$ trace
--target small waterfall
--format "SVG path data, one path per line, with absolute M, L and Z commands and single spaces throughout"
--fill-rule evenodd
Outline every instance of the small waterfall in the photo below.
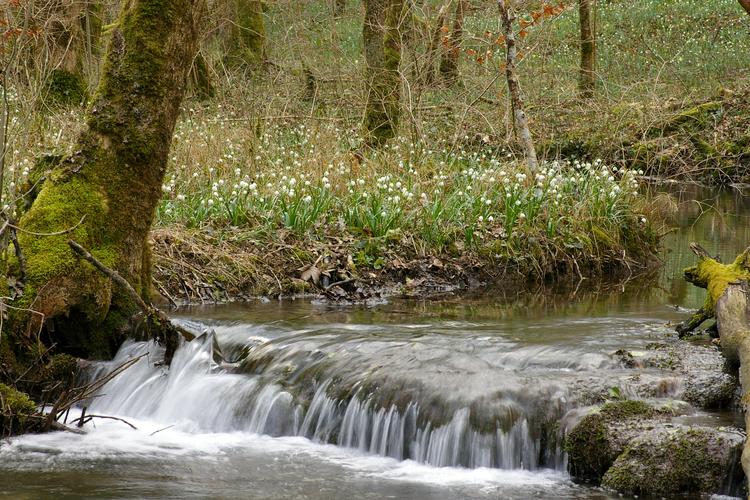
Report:
M 154 364 L 163 351 L 155 343 L 129 342 L 123 345 L 115 359 L 92 368 L 89 375 L 93 380 L 136 356 L 143 356 L 136 364 L 109 382 L 89 404 L 91 412 L 151 420 L 197 432 L 245 432 L 275 436 L 301 436 L 316 442 L 333 444 L 400 460 L 410 460 L 439 467 L 492 468 L 511 469 L 564 468 L 564 459 L 556 424 L 567 409 L 561 394 L 550 394 L 547 402 L 534 396 L 534 406 L 506 397 L 488 404 L 446 402 L 432 394 L 420 396 L 419 391 L 401 392 L 397 383 L 389 396 L 383 397 L 383 386 L 371 381 L 349 379 L 344 385 L 341 377 L 324 372 L 314 364 L 326 359 L 322 354 L 309 356 L 306 361 L 295 358 L 296 371 L 283 364 L 289 359 L 273 361 L 266 351 L 262 369 L 256 368 L 254 373 L 241 373 L 214 363 L 212 335 L 205 335 L 179 348 L 169 369 Z M 301 372 L 320 376 L 300 377 Z

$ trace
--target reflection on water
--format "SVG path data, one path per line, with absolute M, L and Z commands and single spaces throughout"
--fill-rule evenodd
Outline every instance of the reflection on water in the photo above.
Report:
M 600 499 L 613 497 L 597 489 L 576 485 L 565 475 L 560 447 L 542 425 L 560 417 L 583 393 L 619 385 L 627 392 L 627 379 L 633 375 L 609 355 L 617 349 L 642 349 L 654 340 L 675 342 L 670 325 L 686 315 L 672 306 L 699 307 L 704 293 L 685 283 L 680 272 L 695 261 L 687 246 L 693 240 L 728 261 L 748 245 L 750 204 L 738 191 L 718 193 L 692 186 L 671 190 L 678 201 L 677 229 L 665 238 L 664 268 L 653 275 L 635 278 L 623 284 L 582 283 L 538 293 L 510 293 L 499 288 L 471 295 L 430 301 L 398 300 L 372 307 L 333 307 L 304 300 L 193 308 L 177 313 L 182 320 L 212 325 L 228 358 L 251 352 L 239 373 L 217 372 L 211 368 L 210 343 L 177 354 L 185 363 L 168 374 L 144 361 L 115 383 L 92 406 L 97 412 L 124 415 L 139 428 L 135 432 L 114 421 L 100 421 L 84 437 L 68 434 L 22 437 L 0 447 L 0 495 L 18 498 L 100 498 L 281 498 L 344 499 L 355 495 L 363 499 L 541 498 Z M 642 370 L 643 380 L 669 381 L 669 395 L 679 397 L 682 386 L 669 372 Z M 718 422 L 726 416 L 704 413 L 695 418 Z M 150 346 L 133 344 L 127 348 L 139 352 Z M 433 467 L 448 464 L 475 468 Z

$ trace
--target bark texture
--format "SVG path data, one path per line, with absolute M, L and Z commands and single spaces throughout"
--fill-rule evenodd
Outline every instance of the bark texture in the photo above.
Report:
M 231 35 L 232 39 L 231 58 L 235 63 L 246 65 L 249 69 L 254 69 L 266 64 L 266 41 L 265 24 L 263 16 L 263 0 L 235 0 L 234 7 L 234 21 Z
M 436 69 L 435 69 L 438 52 L 440 47 L 446 20 L 446 17 L 450 3 L 450 1 L 442 5 L 439 10 L 425 56 L 424 69 L 422 73 L 422 80 L 425 85 L 430 85 L 434 82 L 435 78 Z
M 376 147 L 395 136 L 399 123 L 401 86 L 399 70 L 402 49 L 400 29 L 404 14 L 404 0 L 364 0 L 365 13 L 363 31 L 364 52 L 367 67 L 366 72 L 367 98 L 364 123 L 367 146 Z
M 503 33 L 506 45 L 506 76 L 515 122 L 516 130 L 522 142 L 528 168 L 532 173 L 538 171 L 538 161 L 535 147 L 528 124 L 528 120 L 525 111 L 520 85 L 516 71 L 517 51 L 513 26 L 515 19 L 515 15 L 512 9 L 505 0 L 498 0 L 497 4 L 501 15 Z
M 722 351 L 729 362 L 738 369 L 742 392 L 741 404 L 745 415 L 746 428 L 750 428 L 750 363 L 750 302 L 747 297 L 750 291 L 750 247 L 738 256 L 732 264 L 724 265 L 711 258 L 706 251 L 696 244 L 691 244 L 691 249 L 699 258 L 698 264 L 685 270 L 685 279 L 699 287 L 707 288 L 707 304 L 703 306 L 715 312 Z M 748 479 L 750 477 L 750 443 L 746 439 L 742 454 L 742 466 Z
M 467 0 L 457 0 L 452 31 L 449 36 L 446 37 L 444 49 L 440 62 L 439 68 L 441 77 L 444 83 L 448 85 L 455 85 L 459 80 L 459 76 L 458 65 L 460 53 L 460 46 L 463 36 L 463 26 Z
M 596 43 L 595 26 L 594 17 L 592 11 L 592 4 L 597 0 L 579 0 L 579 14 L 580 32 L 581 58 L 579 88 L 582 96 L 586 98 L 593 96 L 596 82 L 595 77 Z
M 99 54 L 99 40 L 101 32 L 101 3 L 97 0 L 59 0 L 50 5 L 50 15 L 46 23 L 45 31 L 49 37 L 51 69 L 48 87 L 49 101 L 64 104 L 79 104 L 85 101 L 88 95 L 89 74 L 94 73 L 93 68 L 97 63 Z
M 42 313 L 46 332 L 63 350 L 78 356 L 108 356 L 120 341 L 112 335 L 124 326 L 136 307 L 132 300 L 113 285 L 110 279 L 77 257 L 68 245 L 69 238 L 80 243 L 102 262 L 119 273 L 145 298 L 150 292 L 150 260 L 147 238 L 161 191 L 173 131 L 185 91 L 187 72 L 197 50 L 198 18 L 202 0 L 126 0 L 112 30 L 101 80 L 87 113 L 87 127 L 79 136 L 73 153 L 52 170 L 33 205 L 20 221 L 20 240 L 26 260 L 26 280 L 22 304 L 36 311 L 25 323 L 25 333 L 30 337 L 40 330 Z M 38 236 L 50 232 L 65 232 L 52 236 Z

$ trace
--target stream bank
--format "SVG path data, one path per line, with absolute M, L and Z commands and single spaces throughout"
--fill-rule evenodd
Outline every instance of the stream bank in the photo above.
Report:
M 704 301 L 701 292 L 686 285 L 678 272 L 694 260 L 684 249 L 684 240 L 698 240 L 722 255 L 735 255 L 747 235 L 745 198 L 740 195 L 684 192 L 675 196 L 717 205 L 716 213 L 693 201 L 680 204 L 681 224 L 666 240 L 673 251 L 662 254 L 665 265 L 655 279 L 636 278 L 611 288 L 582 286 L 537 294 L 508 290 L 443 295 L 428 300 L 415 296 L 352 306 L 304 298 L 188 308 L 173 313 L 186 328 L 213 330 L 229 365 L 211 363 L 213 342 L 199 341 L 182 346 L 170 371 L 155 365 L 160 349 L 148 343 L 128 342 L 113 361 L 93 366 L 100 374 L 137 355 L 148 353 L 138 364 L 111 382 L 88 407 L 88 414 L 117 416 L 135 425 L 136 431 L 117 421 L 94 420 L 84 426 L 87 436 L 56 434 L 15 438 L 0 447 L 0 481 L 8 495 L 40 496 L 52 487 L 69 492 L 71 496 L 103 496 L 101 487 L 122 497 L 199 497 L 207 492 L 196 484 L 210 482 L 214 498 L 234 498 L 248 480 L 272 498 L 348 498 L 354 490 L 361 498 L 469 498 L 526 497 L 585 499 L 617 498 L 615 493 L 590 484 L 576 484 L 566 472 L 572 461 L 563 430 L 586 418 L 591 408 L 635 399 L 671 409 L 663 428 L 735 435 L 741 423 L 732 410 L 736 381 L 723 372 L 720 352 L 708 342 L 693 345 L 679 340 L 672 326 L 687 315 L 681 307 L 696 308 Z M 734 495 L 742 480 L 730 479 L 717 490 Z M 153 471 L 169 469 L 170 492 L 159 487 L 164 478 Z M 133 484 L 117 485 L 125 470 Z M 716 486 L 722 480 L 709 479 L 700 484 Z

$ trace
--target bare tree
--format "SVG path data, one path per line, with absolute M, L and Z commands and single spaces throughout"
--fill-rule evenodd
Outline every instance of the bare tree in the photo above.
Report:
M 442 55 L 439 68 L 441 77 L 444 83 L 451 85 L 456 84 L 459 80 L 459 76 L 458 65 L 460 53 L 460 46 L 463 35 L 463 26 L 465 13 L 467 5 L 467 0 L 457 0 L 452 31 L 446 38 L 445 46 Z
M 535 148 L 530 131 L 521 93 L 520 85 L 516 71 L 517 51 L 513 26 L 515 15 L 511 6 L 504 0 L 498 0 L 497 2 L 502 22 L 502 27 L 506 48 L 506 76 L 515 122 L 515 127 L 523 145 L 527 164 L 530 171 L 534 172 L 538 170 L 538 162 Z
M 596 83 L 595 67 L 596 55 L 596 43 L 595 24 L 594 17 L 592 13 L 592 4 L 597 0 L 579 0 L 580 43 L 581 47 L 581 59 L 579 89 L 582 97 L 588 98 L 593 96 Z
M 49 5 L 49 16 L 43 31 L 50 39 L 50 52 L 49 57 L 51 68 L 48 87 L 50 100 L 62 103 L 82 103 L 87 98 L 88 92 L 90 70 L 98 63 L 99 39 L 101 31 L 101 4 L 96 0 L 57 0 Z

